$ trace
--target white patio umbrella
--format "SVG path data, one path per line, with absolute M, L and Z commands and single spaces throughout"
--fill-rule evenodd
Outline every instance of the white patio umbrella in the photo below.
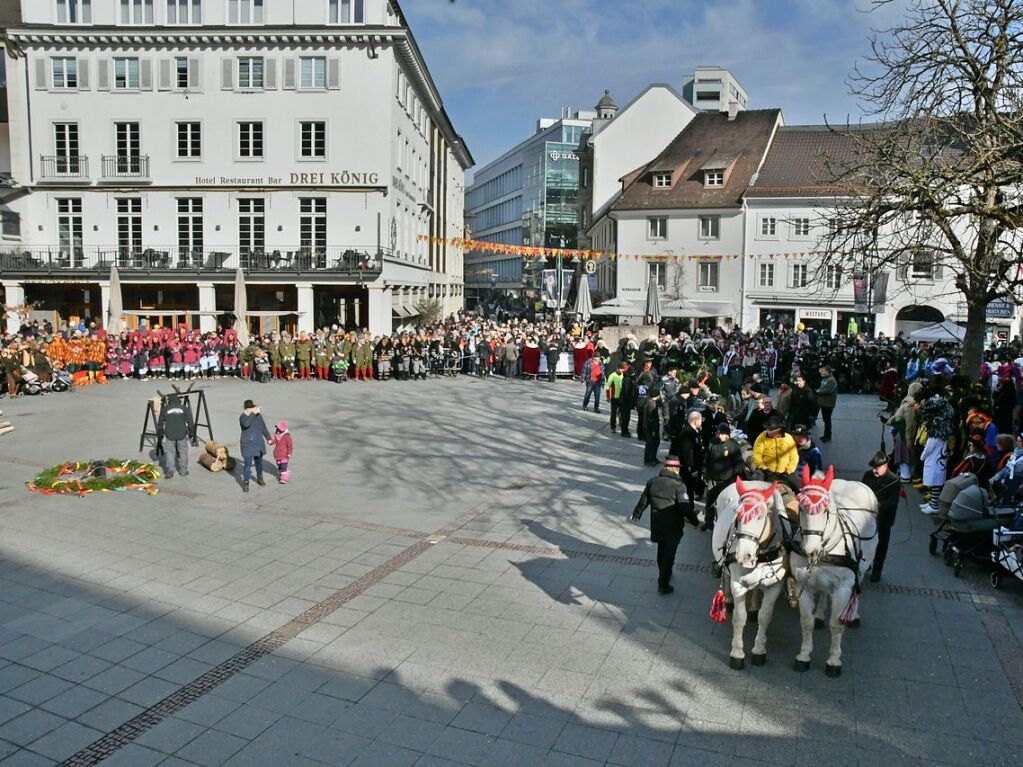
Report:
M 591 316 L 593 309 L 591 297 L 589 289 L 589 280 L 584 273 L 578 287 L 574 312 L 580 317 L 580 321 L 584 323 L 588 322 Z
M 108 314 L 106 325 L 107 332 L 111 335 L 117 335 L 126 329 L 123 319 L 123 300 L 118 271 L 116 265 L 111 266 L 110 278 Z
M 246 322 L 247 308 L 247 297 L 244 276 L 244 272 L 239 267 L 236 271 L 234 298 L 234 314 L 236 315 L 235 328 L 239 345 L 242 347 L 248 346 L 247 320 Z
M 649 318 L 651 325 L 658 325 L 662 318 L 656 277 L 651 276 L 648 287 L 646 302 L 645 315 Z
M 937 342 L 962 342 L 966 333 L 966 328 L 958 324 L 946 320 L 913 332 L 908 336 L 911 341 L 936 343 Z

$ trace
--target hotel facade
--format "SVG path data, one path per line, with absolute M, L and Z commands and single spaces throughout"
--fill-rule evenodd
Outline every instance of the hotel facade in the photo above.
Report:
M 307 330 L 332 324 L 384 333 L 415 318 L 420 301 L 437 300 L 447 314 L 463 307 L 462 254 L 440 242 L 464 235 L 464 175 L 473 158 L 452 125 L 397 0 L 40 0 L 22 3 L 21 20 L 8 25 L 3 38 L 8 117 L 0 127 L 0 269 L 7 307 L 33 305 L 35 317 L 108 321 L 110 267 L 117 265 L 128 326 L 182 323 L 208 331 L 233 307 L 236 270 L 244 270 L 251 331 Z

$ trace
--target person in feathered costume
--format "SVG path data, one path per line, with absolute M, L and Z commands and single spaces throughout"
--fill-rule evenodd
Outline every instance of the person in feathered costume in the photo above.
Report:
M 115 336 L 108 336 L 106 343 L 105 366 L 105 373 L 108 378 L 116 377 L 119 373 L 120 351 L 118 340 Z
M 237 375 L 239 348 L 237 333 L 233 328 L 229 328 L 224 333 L 224 340 L 222 346 L 222 365 L 225 375 L 232 376 Z
M 921 457 L 923 464 L 923 483 L 930 491 L 929 501 L 921 505 L 921 511 L 926 514 L 936 514 L 938 510 L 938 499 L 947 476 L 948 440 L 956 432 L 955 411 L 950 402 L 940 395 L 936 393 L 923 400 L 919 409 L 923 429 L 926 434 L 926 441 Z
M 146 334 L 145 340 L 140 340 L 140 347 L 136 353 L 136 367 L 140 374 L 140 378 L 144 380 L 147 374 L 156 377 L 164 377 L 166 373 L 166 359 L 163 352 L 163 347 L 158 335 L 153 330 Z

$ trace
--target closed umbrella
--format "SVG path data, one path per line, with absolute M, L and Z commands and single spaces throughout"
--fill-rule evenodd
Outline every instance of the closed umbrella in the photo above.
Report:
M 107 322 L 106 327 L 108 334 L 117 335 L 126 329 L 123 319 L 123 301 L 118 271 L 116 265 L 111 266 L 110 281 L 110 291 Z
M 577 293 L 575 307 L 575 313 L 579 315 L 580 321 L 584 323 L 588 322 L 591 316 L 593 309 L 591 297 L 589 289 L 589 281 L 586 275 L 582 275 L 582 278 L 579 283 Z
M 244 276 L 244 272 L 240 269 L 236 269 L 234 300 L 235 307 L 234 312 L 236 316 L 235 328 L 239 345 L 242 347 L 248 346 L 247 322 L 246 318 L 247 310 L 247 297 Z
M 645 313 L 652 325 L 658 325 L 661 320 L 662 316 L 659 299 L 658 289 L 656 277 L 651 276 L 648 287 L 648 291 L 646 299 L 646 308 Z

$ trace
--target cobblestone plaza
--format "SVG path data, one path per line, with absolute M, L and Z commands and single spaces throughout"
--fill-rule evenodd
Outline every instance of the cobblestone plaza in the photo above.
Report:
M 846 633 L 843 676 L 825 678 L 821 633 L 810 672 L 791 671 L 799 636 L 797 612 L 780 606 L 770 631 L 767 666 L 732 672 L 727 665 L 730 627 L 713 624 L 707 614 L 714 591 L 708 535 L 690 529 L 681 546 L 673 595 L 658 597 L 648 531 L 626 521 L 645 477 L 641 443 L 610 435 L 604 417 L 579 410 L 577 385 L 455 379 L 373 385 L 208 383 L 215 437 L 234 446 L 242 400 L 253 397 L 271 422 L 286 417 L 296 438 L 291 483 L 241 492 L 237 479 L 193 466 L 189 476 L 159 482 L 160 494 L 120 493 L 56 499 L 26 492 L 24 485 L 38 470 L 69 459 L 135 458 L 146 402 L 158 384 L 115 383 L 70 394 L 7 401 L 4 415 L 17 425 L 0 450 L 0 753 L 5 764 L 242 765 L 730 765 L 1019 764 L 1023 620 L 1020 583 L 993 592 L 979 569 L 959 579 L 925 548 L 930 523 L 910 505 L 901 507 L 883 582 L 865 587 L 862 629 Z M 843 476 L 857 478 L 879 439 L 873 399 L 844 397 L 835 415 L 835 440 L 825 450 Z

